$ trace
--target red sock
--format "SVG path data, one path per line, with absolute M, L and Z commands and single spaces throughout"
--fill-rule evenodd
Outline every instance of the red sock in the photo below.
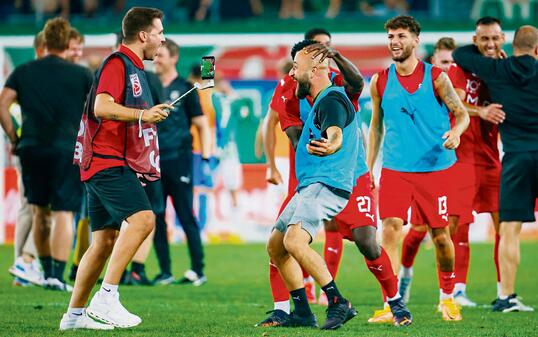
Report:
M 408 268 L 412 267 L 414 263 L 414 260 L 419 250 L 420 244 L 426 235 L 426 232 L 420 232 L 415 230 L 411 228 L 403 240 L 402 249 L 401 263 L 403 267 Z
M 452 237 L 453 242 L 455 251 L 455 262 L 454 266 L 455 276 L 454 283 L 461 283 L 466 284 L 470 260 L 469 232 L 469 224 L 458 224 L 456 232 Z
M 441 271 L 439 267 L 437 265 L 438 271 L 439 286 L 443 293 L 446 294 L 452 294 L 454 289 L 455 281 L 454 283 L 455 276 L 453 271 L 445 272 Z
M 391 298 L 397 295 L 398 289 L 398 280 L 392 268 L 390 259 L 388 255 L 385 250 L 381 247 L 381 255 L 376 259 L 372 261 L 364 259 L 370 271 L 376 278 L 380 284 L 382 289 L 384 301 L 386 297 Z
M 500 276 L 499 257 L 499 249 L 500 235 L 495 233 L 494 257 L 494 261 L 496 269 L 497 278 L 497 282 L 500 282 L 501 276 Z
M 324 258 L 331 276 L 336 279 L 337 274 L 343 251 L 343 240 L 342 235 L 338 232 L 333 232 L 327 231 L 326 234 L 324 249 Z
M 270 269 L 269 267 L 270 284 L 272 292 L 273 300 L 274 302 L 289 301 L 289 293 L 281 276 L 276 266 L 271 262 L 269 263 Z

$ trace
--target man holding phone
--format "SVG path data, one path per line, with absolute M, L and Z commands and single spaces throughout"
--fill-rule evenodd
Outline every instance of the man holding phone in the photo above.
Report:
M 165 201 L 168 196 L 172 197 L 174 208 L 179 218 L 186 236 L 191 262 L 191 269 L 187 271 L 179 283 L 199 286 L 208 281 L 203 272 L 204 264 L 204 254 L 200 234 L 200 229 L 193 210 L 193 162 L 191 124 L 195 126 L 201 136 L 202 154 L 202 170 L 209 171 L 209 161 L 211 145 L 210 129 L 207 117 L 203 115 L 198 96 L 193 93 L 187 95 L 176 103 L 170 113 L 170 117 L 158 126 L 161 169 L 161 180 L 163 188 L 163 197 Z M 163 85 L 163 97 L 172 102 L 193 88 L 192 84 L 180 76 L 177 71 L 177 65 L 179 58 L 179 46 L 171 40 L 166 39 L 163 47 L 159 49 L 154 59 L 155 69 Z M 154 242 L 161 272 L 154 280 L 156 284 L 168 284 L 174 281 L 171 272 L 171 264 L 164 212 L 157 216 L 157 221 Z

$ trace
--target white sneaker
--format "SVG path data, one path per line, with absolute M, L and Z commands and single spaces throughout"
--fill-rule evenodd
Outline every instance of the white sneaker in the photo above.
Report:
M 207 283 L 207 278 L 206 276 L 202 276 L 200 277 L 197 273 L 192 270 L 187 270 L 184 274 L 183 278 L 177 281 L 178 284 L 191 284 L 195 286 L 200 286 L 206 283 Z
M 472 301 L 467 297 L 466 293 L 462 291 L 459 291 L 454 294 L 454 299 L 460 306 L 465 307 L 476 307 L 477 305 L 476 303 Z
M 59 329 L 63 331 L 65 330 L 80 329 L 108 330 L 114 329 L 113 325 L 106 324 L 96 321 L 88 316 L 85 310 L 80 316 L 74 315 L 76 314 L 70 315 L 67 313 L 65 313 L 62 318 Z
M 111 295 L 107 294 L 102 294 L 102 289 L 95 294 L 86 310 L 89 316 L 102 322 L 113 325 L 113 326 L 123 328 L 128 328 L 136 326 L 142 322 L 141 318 L 136 315 L 130 313 L 120 302 L 119 297 L 119 292 Z
M 63 291 L 71 293 L 73 291 L 73 287 L 67 283 L 63 282 L 56 278 L 48 278 L 44 283 L 44 287 L 47 289 L 54 290 Z
M 18 257 L 15 262 L 16 263 L 9 268 L 9 273 L 14 276 L 31 283 L 40 286 L 44 286 L 44 280 L 42 272 L 38 269 L 35 268 L 34 263 L 25 263 L 22 257 Z

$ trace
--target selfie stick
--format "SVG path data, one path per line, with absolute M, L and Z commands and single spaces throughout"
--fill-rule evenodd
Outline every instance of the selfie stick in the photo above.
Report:
M 212 79 L 210 80 L 208 80 L 206 84 L 202 85 L 200 83 L 196 82 L 195 82 L 193 87 L 182 95 L 169 104 L 173 106 L 175 105 L 183 98 L 194 90 L 197 89 L 203 90 L 205 89 L 214 87 L 214 80 Z

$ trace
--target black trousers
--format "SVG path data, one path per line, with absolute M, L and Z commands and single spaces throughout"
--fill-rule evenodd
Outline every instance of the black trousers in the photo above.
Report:
M 204 253 L 200 233 L 200 229 L 193 210 L 193 160 L 192 149 L 181 150 L 176 158 L 161 158 L 160 164 L 161 168 L 161 182 L 163 191 L 162 195 L 165 207 L 167 197 L 170 196 L 175 210 L 186 234 L 188 248 L 191 260 L 191 269 L 199 275 L 203 275 L 204 263 Z M 167 226 L 165 220 L 165 212 L 161 212 L 160 214 L 156 214 L 156 226 L 154 238 L 154 244 L 160 268 L 162 273 L 171 274 L 171 263 L 169 245 L 167 235 Z

